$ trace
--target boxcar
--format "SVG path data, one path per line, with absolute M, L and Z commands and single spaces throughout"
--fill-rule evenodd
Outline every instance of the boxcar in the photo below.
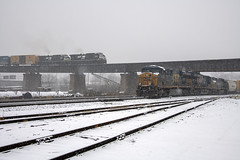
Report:
M 11 56 L 10 59 L 10 64 L 13 65 L 33 65 L 37 64 L 39 60 L 38 56 L 34 55 L 22 55 L 18 56 Z
M 0 65 L 3 66 L 10 65 L 10 57 L 6 56 L 0 56 Z

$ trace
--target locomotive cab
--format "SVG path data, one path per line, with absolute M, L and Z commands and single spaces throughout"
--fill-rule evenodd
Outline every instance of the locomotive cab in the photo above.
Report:
M 154 73 L 150 73 L 144 72 L 146 73 L 143 73 L 140 75 L 139 76 L 138 82 L 140 86 L 144 87 L 151 86 L 156 86 L 157 84 L 157 75 L 153 74 Z
M 150 66 L 146 66 L 142 68 L 142 74 L 139 75 L 138 81 L 138 85 L 136 93 L 137 93 L 137 96 L 145 96 L 154 97 L 157 93 L 158 95 L 158 89 L 157 89 L 159 84 L 162 84 L 161 80 L 164 76 L 165 70 L 164 68 L 159 66 L 152 65 Z

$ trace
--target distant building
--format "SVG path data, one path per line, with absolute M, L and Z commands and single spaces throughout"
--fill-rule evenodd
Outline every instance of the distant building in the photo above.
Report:
M 23 81 L 23 75 L 21 74 L 14 74 L 4 73 L 0 73 L 0 90 L 18 90 L 22 89 Z

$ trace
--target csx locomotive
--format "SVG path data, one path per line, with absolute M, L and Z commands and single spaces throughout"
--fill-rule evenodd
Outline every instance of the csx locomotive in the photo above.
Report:
M 66 55 L 68 54 L 54 55 L 39 56 L 37 55 L 28 55 L 8 56 L 0 56 L 0 64 L 1 66 L 5 66 L 14 65 L 12 66 L 21 65 L 62 65 L 87 64 L 104 64 L 107 62 L 106 59 L 105 55 L 102 53 L 87 53 L 85 54 L 74 54 Z
M 228 82 L 223 79 L 216 78 L 202 75 L 200 73 L 180 71 L 168 69 L 159 66 L 151 65 L 150 66 L 146 66 L 142 68 L 142 72 L 138 78 L 138 86 L 136 92 L 137 96 L 152 97 L 158 97 L 172 95 L 191 95 L 212 94 L 226 94 L 228 91 L 229 85 L 228 87 Z

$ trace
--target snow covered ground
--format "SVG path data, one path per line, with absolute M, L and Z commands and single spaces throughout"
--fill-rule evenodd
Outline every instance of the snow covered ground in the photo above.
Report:
M 100 148 L 94 150 L 72 158 L 70 159 L 85 159 L 89 160 L 102 159 L 114 159 L 118 160 L 127 159 L 140 159 L 144 160 L 149 159 L 168 159 L 172 160 L 179 159 L 205 159 L 209 160 L 216 159 L 230 159 L 237 160 L 240 156 L 239 149 L 240 151 L 240 97 L 234 99 L 226 98 L 215 101 L 177 117 L 155 126 L 149 129 L 144 130 L 126 138 L 121 141 L 117 141 Z M 101 121 L 105 121 L 113 117 L 115 118 L 127 115 L 131 115 L 134 111 L 122 111 L 124 112 L 101 113 L 94 116 L 90 115 L 86 116 L 71 117 L 58 119 L 39 121 L 28 122 L 16 124 L 0 125 L 1 145 L 8 144 L 13 142 L 36 137 L 43 136 L 68 129 L 79 127 Z M 53 105 L 39 105 L 22 107 L 0 108 L 0 112 L 1 116 L 26 114 L 48 112 L 61 111 L 111 106 L 142 103 L 150 103 L 156 101 L 165 101 L 169 100 L 182 99 L 182 97 L 177 97 L 173 98 L 151 99 L 135 100 L 131 100 L 120 102 L 112 102 L 108 103 L 100 102 Z M 8 153 L 0 153 L 0 159 L 22 159 L 27 159 L 23 156 L 19 156 L 20 152 L 24 153 L 29 150 L 33 150 L 38 151 L 37 147 L 33 149 L 34 146 L 30 146 L 25 149 L 12 151 Z M 62 154 L 72 147 L 66 147 L 72 144 L 64 144 L 69 139 L 64 138 L 45 145 L 56 145 L 57 148 L 61 147 L 59 143 L 63 142 Z M 104 132 L 90 133 L 77 134 L 78 138 L 85 135 L 96 137 L 102 137 L 106 136 Z M 47 159 L 42 152 L 29 157 L 36 159 Z M 149 109 L 142 109 L 136 112 L 144 112 Z M 156 117 L 155 114 L 147 118 Z M 194 97 L 183 97 L 186 98 L 196 98 Z
M 67 92 L 63 92 L 59 91 L 60 92 L 49 91 L 51 92 L 30 92 L 33 97 L 41 97 L 52 96 L 56 97 L 61 96 L 66 96 L 68 95 Z M 20 91 L 0 91 L 0 98 L 18 97 L 23 96 L 23 94 L 27 93 L 26 92 Z
M 113 159 L 117 160 L 130 159 L 147 160 L 145 159 L 157 160 L 161 159 L 168 160 L 232 160 L 239 160 L 240 158 L 240 98 L 236 99 L 221 99 L 180 116 L 172 119 L 165 123 L 154 126 L 151 131 L 147 130 L 141 132 L 125 138 L 124 140 L 115 142 L 98 149 L 83 154 L 71 159 L 91 160 L 100 159 L 108 160 Z

